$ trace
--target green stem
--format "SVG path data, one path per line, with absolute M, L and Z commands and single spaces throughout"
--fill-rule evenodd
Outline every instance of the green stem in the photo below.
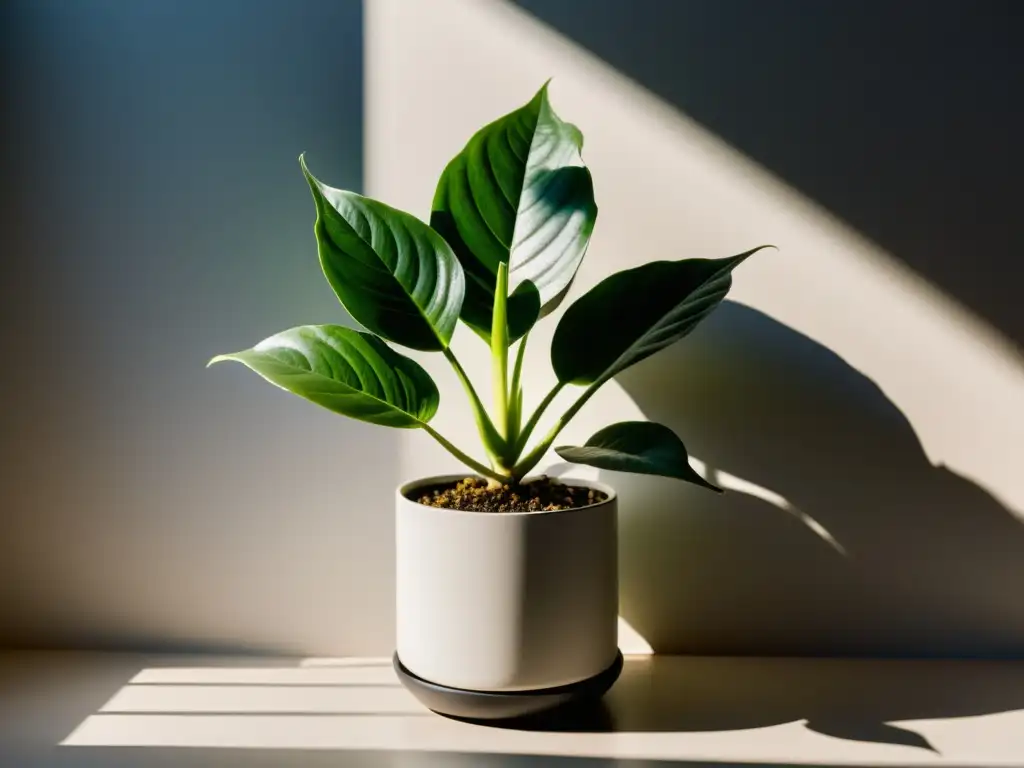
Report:
M 520 339 L 514 366 L 510 388 L 510 395 L 514 397 L 521 384 L 521 375 L 524 362 L 525 353 L 529 332 Z
M 513 371 L 509 392 L 509 428 L 507 436 L 507 442 L 512 449 L 513 461 L 518 458 L 518 453 L 514 448 L 519 444 L 518 440 L 522 423 L 522 401 L 523 397 L 521 379 L 527 341 L 529 334 L 528 332 L 520 339 Z
M 505 483 L 509 478 L 494 471 L 483 464 L 475 460 L 459 449 L 430 426 L 425 423 L 422 428 L 450 453 L 464 464 L 479 473 L 494 480 Z
M 559 433 L 571 420 L 580 409 L 606 380 L 600 379 L 590 385 L 556 422 L 546 436 L 524 457 L 518 462 L 512 470 L 512 476 L 516 481 L 520 480 L 534 468 L 550 447 Z
M 525 446 L 543 413 L 564 387 L 564 383 L 558 382 L 543 399 L 536 409 L 527 423 L 517 437 L 516 444 L 516 452 L 521 453 Z
M 508 444 L 510 433 L 508 375 L 508 334 L 507 315 L 508 267 L 507 263 L 501 262 L 498 269 L 493 306 L 491 336 L 491 348 L 494 403 L 498 431 Z
M 488 456 L 494 464 L 500 464 L 500 459 L 506 448 L 505 441 L 495 428 L 481 400 L 468 376 L 450 348 L 446 348 L 443 353 L 455 371 L 469 397 L 478 429 Z

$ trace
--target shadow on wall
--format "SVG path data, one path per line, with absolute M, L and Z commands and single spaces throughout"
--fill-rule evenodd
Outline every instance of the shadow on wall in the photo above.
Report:
M 602 473 L 620 492 L 621 615 L 660 653 L 793 655 L 960 656 L 1021 656 L 1024 646 L 1024 524 L 983 489 L 947 469 L 931 465 L 909 422 L 879 387 L 826 348 L 764 314 L 733 302 L 725 302 L 692 336 L 617 378 L 647 418 L 672 427 L 724 485 L 732 475 L 754 485 L 752 494 L 734 489 L 721 496 L 669 479 Z

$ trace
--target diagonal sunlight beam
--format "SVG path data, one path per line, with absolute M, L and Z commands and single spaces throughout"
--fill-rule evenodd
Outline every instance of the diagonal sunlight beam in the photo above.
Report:
M 347 664 L 315 665 L 296 667 L 267 668 L 203 667 L 190 668 L 186 667 L 151 668 L 142 670 L 131 680 L 131 684 L 170 685 L 260 685 L 307 686 L 358 685 L 391 684 L 397 681 L 389 659 L 386 665 L 354 660 Z
M 122 688 L 100 709 L 100 713 L 175 713 L 186 714 L 209 713 L 296 714 L 415 714 L 424 712 L 424 707 L 396 680 L 393 686 L 365 686 L 357 684 L 288 687 L 279 685 L 247 686 L 212 685 L 129 685 Z
M 86 747 L 269 749 L 458 753 L 489 755 L 574 756 L 624 760 L 663 759 L 774 764 L 941 765 L 1010 765 L 1023 735 L 1024 709 L 1008 709 L 1020 703 L 1020 697 L 995 698 L 990 686 L 1004 683 L 1007 692 L 1018 689 L 1019 669 L 1008 663 L 997 667 L 927 662 L 941 681 L 933 684 L 935 691 L 963 689 L 969 698 L 983 692 L 976 716 L 928 717 L 929 707 L 905 707 L 906 717 L 886 721 L 894 727 L 921 736 L 914 744 L 867 730 L 872 717 L 836 717 L 836 713 L 862 711 L 865 694 L 844 696 L 842 681 L 855 681 L 866 672 L 892 686 L 898 714 L 901 687 L 919 683 L 930 671 L 914 663 L 837 660 L 709 660 L 657 657 L 628 657 L 619 684 L 607 696 L 613 722 L 592 730 L 541 731 L 487 727 L 440 717 L 424 709 L 404 690 L 353 686 L 234 686 L 199 683 L 226 669 L 209 667 L 210 675 L 197 675 L 197 668 L 149 669 L 137 676 L 173 677 L 179 684 L 128 683 L 97 712 L 85 718 L 60 744 L 76 748 L 77 759 L 87 759 Z M 768 717 L 745 720 L 741 709 L 770 707 L 773 684 L 794 688 L 792 681 L 815 681 L 811 691 L 796 685 L 797 701 L 826 701 L 807 710 L 795 707 Z M 740 665 L 734 673 L 751 680 L 746 697 L 717 683 L 710 688 L 700 682 L 720 679 L 700 670 L 708 664 Z M 925 742 L 935 746 L 936 753 L 907 752 Z M 352 659 L 337 665 L 359 670 L 362 660 Z M 716 715 L 725 719 L 721 728 L 709 727 Z M 822 717 L 805 720 L 810 711 L 822 711 Z M 351 757 L 343 753 L 336 758 L 343 765 Z
M 438 172 L 475 129 L 530 95 L 550 76 L 558 110 L 583 128 L 586 139 L 584 154 L 593 173 L 600 214 L 593 239 L 569 302 L 609 273 L 655 259 L 736 253 L 753 243 L 774 242 L 781 251 L 747 263 L 729 295 L 824 345 L 875 382 L 911 422 L 928 459 L 980 485 L 1019 518 L 1024 519 L 1024 479 L 1017 458 L 1024 429 L 1024 357 L 1004 337 L 889 254 L 682 113 L 525 12 L 500 0 L 439 0 L 425 4 L 375 0 L 367 4 L 366 192 L 424 217 L 428 213 Z M 527 396 L 550 389 L 546 355 L 553 322 L 534 330 L 527 356 Z M 421 476 L 451 465 L 418 435 L 403 437 L 403 476 Z M 618 416 L 622 406 L 595 398 L 564 435 L 583 439 Z M 475 340 L 464 335 L 453 341 L 470 375 L 487 375 L 485 355 Z M 461 442 L 472 444 L 471 420 L 442 406 L 438 425 Z M 440 381 L 448 373 L 422 355 L 418 358 Z M 421 88 L 424 61 L 430 61 L 431 89 Z M 557 415 L 570 393 L 548 410 Z

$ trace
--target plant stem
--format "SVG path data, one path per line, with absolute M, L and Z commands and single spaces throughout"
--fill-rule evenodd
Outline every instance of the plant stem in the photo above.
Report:
M 505 440 L 496 430 L 481 400 L 468 376 L 450 348 L 446 348 L 443 353 L 455 371 L 469 397 L 478 429 L 480 433 L 486 452 L 493 463 L 500 464 L 502 455 L 506 449 Z
M 508 444 L 510 435 L 508 372 L 508 332 L 507 315 L 508 265 L 504 262 L 500 262 L 498 270 L 494 298 L 491 334 L 491 346 L 494 405 L 498 432 Z
M 509 392 L 510 413 L 509 422 L 509 431 L 506 438 L 517 458 L 519 453 L 514 449 L 518 444 L 519 435 L 522 424 L 522 391 L 521 378 L 527 342 L 529 334 L 528 332 L 520 339 L 513 371 Z
M 521 453 L 525 446 L 543 413 L 559 393 L 565 386 L 562 382 L 557 382 L 540 403 L 525 426 L 517 436 L 516 441 L 516 454 Z
M 601 378 L 590 385 L 556 422 L 546 436 L 523 458 L 512 468 L 512 476 L 515 481 L 519 481 L 534 468 L 550 447 L 559 433 L 606 380 Z M 531 422 L 535 421 L 531 417 Z
M 527 343 L 529 336 L 529 331 L 520 339 L 515 361 L 510 388 L 510 395 L 514 396 L 516 392 L 521 386 L 521 377 Z
M 484 476 L 502 483 L 506 482 L 509 478 L 489 468 L 483 464 L 475 460 L 459 449 L 430 426 L 425 423 L 422 428 L 451 454 L 458 459 L 464 464 Z

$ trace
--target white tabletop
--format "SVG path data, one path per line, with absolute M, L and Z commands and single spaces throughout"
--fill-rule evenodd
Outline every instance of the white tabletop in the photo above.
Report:
M 554 765 L 577 768 L 631 765 L 655 766 L 662 760 L 686 761 L 690 765 L 748 764 L 1024 766 L 1024 662 L 796 659 L 630 656 L 619 682 L 606 697 L 606 710 L 572 721 L 554 718 L 540 731 L 472 725 L 440 717 L 423 709 L 398 683 L 387 659 L 318 659 L 246 658 L 200 655 L 181 657 L 59 652 L 9 652 L 0 656 L 0 766 L 340 766 L 501 766 Z

